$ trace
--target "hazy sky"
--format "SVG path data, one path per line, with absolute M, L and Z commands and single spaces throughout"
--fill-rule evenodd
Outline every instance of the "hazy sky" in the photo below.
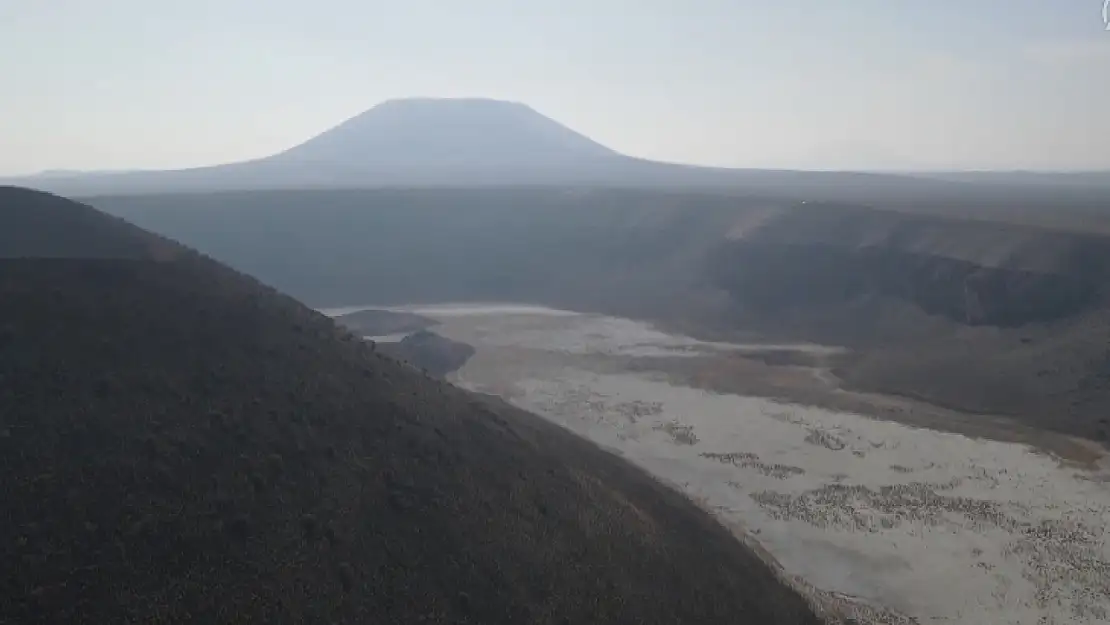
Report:
M 1110 168 L 1110 36 L 1102 20 L 1100 0 L 192 0 L 0 0 L 0 175 L 51 169 L 169 168 L 239 160 L 285 149 L 385 99 L 409 96 L 486 96 L 521 101 L 615 149 L 646 158 L 728 166 L 858 168 Z

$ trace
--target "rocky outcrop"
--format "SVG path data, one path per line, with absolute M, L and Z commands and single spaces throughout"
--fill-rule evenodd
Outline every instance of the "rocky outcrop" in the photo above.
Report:
M 802 310 L 817 314 L 864 298 L 897 300 L 964 325 L 1009 327 L 1064 319 L 1090 309 L 1100 303 L 1110 261 L 1110 244 L 1102 239 L 1000 224 L 931 218 L 849 207 L 807 206 L 787 211 L 719 247 L 711 258 L 709 270 L 717 283 L 747 308 L 770 314 Z
M 1097 303 L 1101 291 L 1099 281 L 1092 276 L 1061 273 L 1044 273 L 1000 267 L 984 267 L 971 262 L 937 256 L 923 255 L 890 248 L 856 248 L 817 244 L 804 245 L 763 242 L 737 242 L 723 248 L 713 262 L 718 283 L 746 305 L 768 312 L 805 309 L 813 312 L 869 296 L 889 297 L 911 303 L 930 315 L 940 315 L 963 324 L 1009 326 L 1051 321 L 1074 315 Z
M 337 322 L 351 330 L 366 336 L 380 336 L 405 333 L 418 331 L 437 324 L 435 320 L 413 313 L 408 312 L 373 309 L 365 309 L 333 317 Z
M 475 353 L 475 348 L 465 343 L 451 340 L 426 330 L 420 330 L 395 343 L 382 342 L 377 344 L 378 351 L 419 368 L 436 377 L 442 377 L 462 367 Z

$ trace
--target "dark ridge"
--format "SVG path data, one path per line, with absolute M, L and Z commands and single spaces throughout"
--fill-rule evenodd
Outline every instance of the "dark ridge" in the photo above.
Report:
M 4 200 L 0 207 L 0 258 L 93 258 L 164 259 L 181 251 L 180 246 L 144 231 L 115 217 L 110 217 L 90 207 L 42 192 L 16 187 L 0 186 L 0 195 Z
M 1017 327 L 1066 319 L 1100 304 L 1101 284 L 1093 277 L 1080 272 L 1065 274 L 983 267 L 972 262 L 923 254 L 908 254 L 896 249 L 877 247 L 852 249 L 845 246 L 817 244 L 786 244 L 761 242 L 720 247 L 714 259 L 718 284 L 753 311 L 774 317 L 785 313 L 809 313 L 833 306 L 847 305 L 867 297 L 883 297 L 912 304 L 926 314 L 940 316 L 967 326 Z
M 718 247 L 711 263 L 719 284 L 750 308 L 774 315 L 796 311 L 820 311 L 868 297 L 888 298 L 911 304 L 924 312 L 969 326 L 1016 327 L 1060 321 L 1095 309 L 1102 304 L 1110 265 L 1110 239 L 1096 235 L 1048 231 L 1024 225 L 903 214 L 855 206 L 809 204 L 787 210 L 745 235 Z
M 149 237 L 71 202 L 13 189 L 0 189 L 0 233 L 35 224 L 15 259 L 7 236 L 0 271 L 0 556 L 0 623 L 509 623 L 817 624 L 802 598 L 778 582 L 771 569 L 703 511 L 633 467 L 532 415 L 449 386 L 373 353 L 368 345 L 297 302 L 191 251 L 152 261 L 140 253 Z

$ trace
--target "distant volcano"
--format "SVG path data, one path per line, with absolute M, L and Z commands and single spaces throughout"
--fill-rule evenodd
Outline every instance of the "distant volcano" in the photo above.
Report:
M 280 162 L 335 166 L 354 166 L 382 170 L 426 167 L 472 169 L 479 168 L 564 167 L 623 158 L 620 154 L 542 115 L 524 104 L 488 99 L 448 99 L 414 98 L 387 101 L 297 146 L 266 160 Z
M 478 98 L 443 99 L 411 98 L 386 101 L 284 152 L 251 161 L 173 171 L 141 171 L 57 174 L 19 179 L 10 182 L 70 196 L 197 191 L 307 188 L 362 188 L 388 186 L 432 186 L 601 185 L 641 187 L 730 188 L 757 192 L 805 196 L 818 189 L 842 192 L 845 188 L 937 185 L 941 183 L 890 175 L 852 173 L 710 168 L 648 161 L 618 153 L 520 103 Z
M 414 185 L 534 184 L 578 182 L 601 182 L 626 175 L 642 161 L 622 155 L 520 103 L 478 98 L 443 99 L 411 98 L 386 101 L 297 146 L 273 156 L 242 164 L 263 180 L 277 178 L 311 184 L 347 186 Z

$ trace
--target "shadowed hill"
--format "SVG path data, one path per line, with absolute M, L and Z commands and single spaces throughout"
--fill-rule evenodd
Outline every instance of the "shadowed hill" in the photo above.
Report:
M 183 251 L 180 246 L 140 230 L 115 217 L 110 217 L 90 207 L 58 198 L 44 193 L 16 187 L 0 186 L 0 197 L 4 197 L 3 212 L 0 216 L 0 258 L 92 258 L 143 259 L 161 258 Z
M 13 189 L 0 189 L 0 233 L 21 225 L 32 242 L 0 260 L 0 530 L 1 535 L 0 622 L 9 623 L 668 623 L 816 623 L 801 598 L 777 582 L 770 569 L 706 514 L 631 466 L 534 416 L 449 386 L 372 353 L 368 345 L 296 302 L 190 251 L 171 256 L 144 253 L 151 236 L 62 199 Z M 64 254 L 69 229 L 83 229 L 88 247 Z

